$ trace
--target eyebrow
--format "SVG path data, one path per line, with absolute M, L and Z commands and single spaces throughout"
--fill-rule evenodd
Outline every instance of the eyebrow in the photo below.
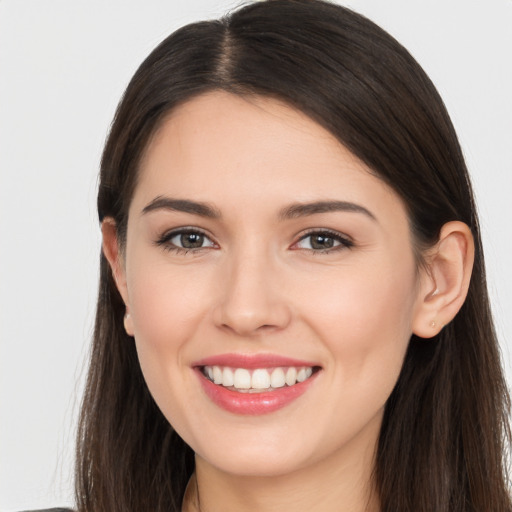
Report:
M 298 218 L 315 214 L 334 212 L 351 212 L 364 214 L 376 222 L 377 220 L 374 214 L 364 207 L 355 203 L 344 201 L 329 200 L 327 201 L 320 201 L 308 203 L 299 203 L 288 206 L 281 210 L 278 217 L 283 220 Z
M 161 196 L 158 196 L 142 209 L 142 215 L 157 210 L 167 210 L 183 212 L 214 219 L 217 219 L 221 217 L 220 212 L 212 206 L 206 203 L 183 199 L 178 199 Z
M 329 200 L 306 203 L 296 203 L 288 206 L 280 210 L 278 217 L 281 220 L 286 220 L 298 218 L 316 214 L 335 212 L 346 212 L 361 213 L 375 221 L 377 220 L 374 214 L 364 207 L 355 203 L 344 201 Z M 142 209 L 143 215 L 156 210 L 168 210 L 188 213 L 208 218 L 215 219 L 221 218 L 221 214 L 218 209 L 207 203 L 183 199 L 178 199 L 162 196 L 158 196 Z

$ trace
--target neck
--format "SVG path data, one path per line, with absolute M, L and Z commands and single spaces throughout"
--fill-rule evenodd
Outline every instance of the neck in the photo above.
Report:
M 369 443 L 366 437 L 364 446 L 353 444 L 314 464 L 283 475 L 254 476 L 250 475 L 236 475 L 225 472 L 196 455 L 196 470 L 189 484 L 184 502 L 183 512 L 274 512 L 286 510 L 297 512 L 337 512 L 344 510 L 355 512 L 379 512 L 378 497 L 372 485 L 372 474 L 374 466 L 376 439 Z

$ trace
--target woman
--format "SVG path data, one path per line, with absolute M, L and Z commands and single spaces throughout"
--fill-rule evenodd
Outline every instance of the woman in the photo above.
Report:
M 409 54 L 387 34 L 364 18 L 344 8 L 315 0 L 273 0 L 246 6 L 221 20 L 190 25 L 169 36 L 145 61 L 134 76 L 119 107 L 103 155 L 98 203 L 104 241 L 94 344 L 79 430 L 77 485 L 78 511 L 151 510 L 271 510 L 432 511 L 511 511 L 502 455 L 508 440 L 508 399 L 489 310 L 479 229 L 466 168 L 452 124 L 433 85 Z

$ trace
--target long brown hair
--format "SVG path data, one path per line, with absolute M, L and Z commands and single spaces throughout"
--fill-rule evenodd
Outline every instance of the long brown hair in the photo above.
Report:
M 422 340 L 412 337 L 399 380 L 388 401 L 379 440 L 374 477 L 383 512 L 510 512 L 512 508 L 507 488 L 505 452 L 510 438 L 508 423 L 509 401 L 489 306 L 480 233 L 470 182 L 458 140 L 441 98 L 419 65 L 399 43 L 369 20 L 345 8 L 318 0 L 270 0 L 242 7 L 221 20 L 191 24 L 170 35 L 149 56 L 134 75 L 119 106 L 103 153 L 98 199 L 99 220 L 109 215 L 116 220 L 121 246 L 125 239 L 129 204 L 136 184 L 139 163 L 149 140 L 163 118 L 177 105 L 205 92 L 218 89 L 241 95 L 255 94 L 277 98 L 304 112 L 331 132 L 400 195 L 406 205 L 417 252 L 435 243 L 443 224 L 454 219 L 465 222 L 471 229 L 476 245 L 475 265 L 467 299 L 457 317 L 433 339 Z M 141 373 L 134 344 L 123 328 L 124 305 L 102 254 L 99 295 L 91 361 L 79 425 L 76 478 L 78 512 L 180 511 L 185 487 L 194 467 L 193 452 L 178 436 L 154 403 Z

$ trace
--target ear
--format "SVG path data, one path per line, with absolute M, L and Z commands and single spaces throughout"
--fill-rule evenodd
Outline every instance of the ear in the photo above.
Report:
M 112 217 L 107 217 L 102 221 L 101 228 L 103 240 L 102 247 L 103 253 L 109 263 L 116 286 L 126 306 L 126 313 L 124 319 L 124 324 L 126 332 L 133 337 L 133 327 L 129 307 L 129 298 L 127 288 L 127 284 L 124 260 L 121 252 L 117 235 L 117 226 L 115 221 Z
M 441 230 L 438 243 L 425 255 L 425 269 L 421 269 L 420 289 L 413 320 L 413 333 L 422 338 L 430 338 L 438 334 L 456 315 L 464 303 L 468 291 L 474 259 L 474 241 L 470 228 L 464 223 L 457 221 L 445 223 Z

